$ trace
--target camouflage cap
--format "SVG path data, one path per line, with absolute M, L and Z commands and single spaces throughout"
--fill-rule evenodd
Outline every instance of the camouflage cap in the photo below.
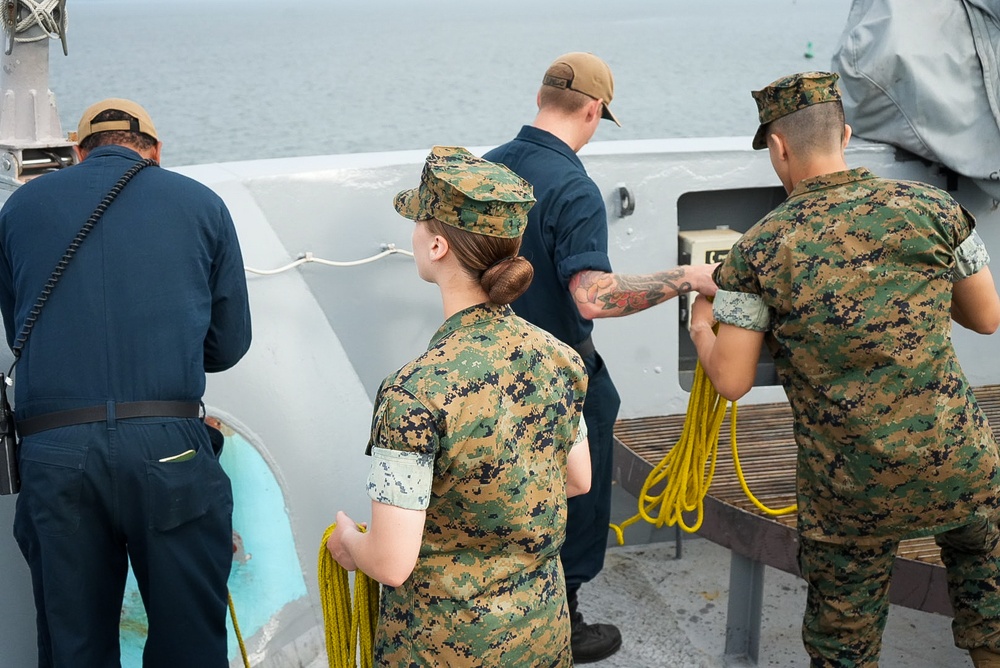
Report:
M 531 185 L 506 167 L 477 157 L 462 147 L 435 146 L 427 158 L 422 173 L 419 187 L 398 193 L 394 200 L 395 209 L 403 216 L 416 221 L 434 218 L 453 227 L 482 235 L 505 238 L 514 238 L 521 235 L 527 222 L 527 213 L 535 201 Z
M 752 145 L 755 150 L 766 148 L 767 144 L 765 133 L 767 125 L 777 119 L 814 104 L 837 101 L 842 100 L 837 84 L 838 74 L 827 72 L 804 72 L 780 78 L 761 90 L 751 92 L 758 108 L 760 125 L 754 137 Z

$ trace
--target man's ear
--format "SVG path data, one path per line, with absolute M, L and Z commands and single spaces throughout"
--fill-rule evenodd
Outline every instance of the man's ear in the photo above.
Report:
M 85 159 L 89 152 L 83 149 L 78 145 L 75 145 L 72 147 L 74 153 L 76 157 L 77 163 L 81 162 Z
M 586 121 L 589 123 L 594 121 L 595 117 L 599 121 L 603 113 L 603 102 L 598 99 L 594 99 L 585 106 L 586 112 Z
M 844 136 L 842 146 L 845 150 L 851 137 L 853 132 L 851 127 L 849 124 L 845 124 L 844 131 Z
M 773 133 L 768 134 L 768 148 L 773 151 L 773 155 L 782 162 L 788 162 L 788 156 L 787 145 L 781 135 Z

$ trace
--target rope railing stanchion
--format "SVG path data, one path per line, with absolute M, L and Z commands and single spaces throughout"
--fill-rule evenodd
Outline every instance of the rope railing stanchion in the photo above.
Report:
M 0 9 L 4 31 L 7 36 L 5 50 L 10 55 L 13 43 L 28 43 L 51 39 L 58 39 L 62 42 L 64 55 L 67 51 L 66 42 L 67 17 L 64 0 L 18 0 L 17 4 L 10 0 L 3 0 Z M 44 33 L 31 38 L 22 35 L 35 26 L 39 26 Z M 18 21 L 15 11 L 18 4 L 28 11 Z

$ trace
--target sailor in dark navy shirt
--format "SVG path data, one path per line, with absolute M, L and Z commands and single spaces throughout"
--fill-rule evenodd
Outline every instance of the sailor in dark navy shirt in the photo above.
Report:
M 42 309 L 15 369 L 15 406 L 22 437 L 19 458 L 22 484 L 14 521 L 14 533 L 31 571 L 37 611 L 39 666 L 119 666 L 119 621 L 128 563 L 132 566 L 150 621 L 143 666 L 228 666 L 226 624 L 227 582 L 232 562 L 232 491 L 200 414 L 206 372 L 224 371 L 237 363 L 250 347 L 251 331 L 246 281 L 235 227 L 220 197 L 194 180 L 151 165 L 138 172 L 112 203 L 80 246 Z M 149 115 L 136 103 L 113 98 L 94 105 L 84 113 L 79 132 L 81 163 L 32 180 L 14 192 L 0 211 L 0 305 L 8 344 L 13 345 L 54 266 L 96 206 L 128 169 L 144 159 L 159 160 L 161 146 Z
M 575 663 L 595 662 L 616 652 L 622 643 L 619 630 L 611 624 L 586 624 L 577 609 L 577 590 L 602 570 L 610 519 L 613 428 L 620 403 L 618 393 L 590 337 L 594 318 L 630 315 L 690 290 L 713 296 L 716 288 L 711 278 L 712 265 L 687 266 L 645 275 L 613 274 L 608 254 L 607 220 L 603 197 L 576 154 L 591 139 L 602 117 L 619 124 L 609 108 L 613 93 L 613 80 L 609 66 L 594 54 L 576 52 L 558 57 L 546 71 L 538 95 L 539 112 L 531 126 L 524 126 L 515 139 L 484 154 L 485 159 L 506 165 L 532 185 L 537 202 L 529 213 L 521 253 L 535 266 L 535 278 L 526 293 L 512 304 L 516 313 L 576 348 L 588 368 L 589 386 L 584 412 L 589 431 L 593 472 L 591 492 L 570 499 L 567 537 L 561 552 L 573 625 L 572 644 Z

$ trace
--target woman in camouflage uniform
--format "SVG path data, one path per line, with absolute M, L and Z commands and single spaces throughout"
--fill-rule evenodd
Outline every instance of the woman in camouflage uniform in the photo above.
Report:
M 340 564 L 351 571 L 358 568 L 383 583 L 375 656 L 379 666 L 572 666 L 569 618 L 559 552 L 565 536 L 566 498 L 590 488 L 590 466 L 582 408 L 587 381 L 581 359 L 570 347 L 515 315 L 508 305 L 531 283 L 531 263 L 517 255 L 528 209 L 534 202 L 529 185 L 504 167 L 476 158 L 460 147 L 435 147 L 426 161 L 419 188 L 399 193 L 394 204 L 401 215 L 414 220 L 413 247 L 419 277 L 439 285 L 446 319 L 425 353 L 385 379 L 377 395 L 369 451 L 373 459 L 367 487 L 373 504 L 369 531 L 362 534 L 342 511 L 327 547 Z

